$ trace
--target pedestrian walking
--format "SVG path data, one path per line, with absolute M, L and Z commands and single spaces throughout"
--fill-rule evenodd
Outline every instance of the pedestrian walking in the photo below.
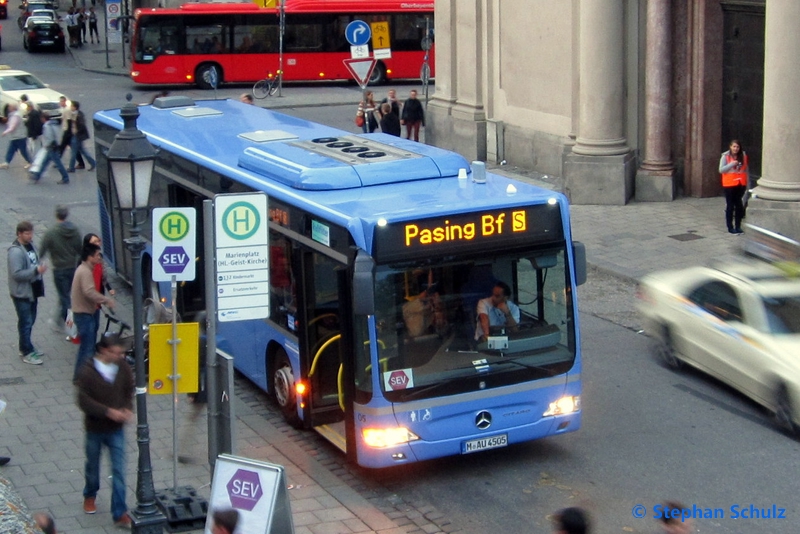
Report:
M 395 136 L 401 137 L 401 127 L 398 115 L 392 112 L 392 107 L 390 103 L 386 102 L 386 103 L 381 104 L 381 114 L 380 127 L 382 132 Z
M 5 129 L 0 135 L 9 139 L 9 143 L 4 162 L 0 163 L 0 169 L 7 169 L 16 152 L 20 152 L 24 160 L 26 161 L 25 168 L 29 168 L 31 164 L 31 159 L 28 153 L 27 146 L 27 129 L 24 123 L 24 113 L 16 103 L 9 103 L 5 105 L 4 114 L 8 118 Z
M 88 171 L 92 171 L 96 165 L 96 161 L 89 153 L 82 143 L 90 138 L 84 114 L 80 109 L 80 103 L 72 100 L 71 105 L 72 118 L 70 126 L 70 130 L 71 138 L 70 142 L 71 154 L 69 167 L 66 172 L 70 173 L 75 172 L 77 155 L 82 154 L 85 160 L 89 162 L 89 166 Z
M 96 291 L 105 295 L 106 291 L 111 296 L 115 296 L 115 291 L 108 282 L 104 269 L 103 260 L 94 265 L 92 273 Z M 82 248 L 90 244 L 94 245 L 102 249 L 102 245 L 101 238 L 97 235 L 93 233 L 88 233 L 83 237 Z M 99 315 L 100 305 L 98 305 L 95 317 L 93 340 L 97 338 L 97 334 L 99 327 Z
M 743 199 L 749 185 L 749 159 L 738 140 L 734 139 L 729 143 L 729 150 L 722 154 L 719 166 L 726 203 L 725 215 L 728 232 L 732 234 L 742 234 L 741 222 L 744 217 L 744 208 Z
M 89 244 L 82 249 L 81 256 L 81 263 L 77 268 L 74 275 L 71 291 L 71 302 L 74 322 L 80 338 L 80 344 L 77 353 L 73 380 L 77 379 L 78 373 L 85 363 L 93 354 L 96 341 L 96 336 L 99 320 L 99 306 L 104 304 L 113 309 L 115 305 L 115 301 L 99 292 L 96 288 L 93 273 L 95 265 L 102 262 L 102 255 L 98 245 Z
M 28 149 L 29 155 L 35 155 L 41 144 L 40 140 L 43 130 L 43 124 L 41 118 L 41 112 L 36 104 L 28 99 L 27 95 L 22 95 L 20 100 L 24 110 L 25 122 L 28 140 Z
M 69 176 L 66 169 L 62 163 L 59 151 L 59 141 L 61 133 L 60 127 L 57 117 L 56 112 L 49 112 L 42 115 L 43 129 L 42 139 L 44 155 L 44 159 L 39 167 L 38 165 L 38 153 L 37 160 L 30 168 L 30 179 L 38 183 L 50 162 L 52 162 L 63 178 L 57 184 L 69 184 Z
M 95 7 L 90 7 L 88 16 L 89 32 L 91 43 L 94 44 L 96 38 L 98 45 L 100 42 L 98 30 L 98 19 L 94 8 Z M 92 5 L 94 6 L 95 0 L 92 0 Z
M 53 273 L 53 277 L 60 303 L 59 321 L 63 323 L 71 306 L 70 296 L 72 283 L 77 264 L 80 257 L 83 244 L 79 229 L 70 221 L 68 221 L 69 211 L 66 206 L 60 205 L 55 208 L 56 224 L 46 231 L 41 241 L 40 256 L 43 258 L 49 255 Z
M 590 527 L 587 513 L 583 509 L 576 507 L 569 507 L 561 510 L 554 515 L 554 532 L 557 534 L 589 534 Z
M 62 155 L 71 142 L 71 128 L 73 117 L 73 112 L 71 108 L 71 102 L 69 102 L 65 96 L 61 96 L 59 100 L 59 104 L 61 111 L 61 136 L 59 139 L 59 155 Z M 79 152 L 77 155 L 77 164 L 76 169 L 85 169 L 85 163 L 82 156 Z
M 419 135 L 420 127 L 425 127 L 425 122 L 424 111 L 421 102 L 417 99 L 417 90 L 411 90 L 408 98 L 403 106 L 401 117 L 401 124 L 405 125 L 407 138 L 411 140 L 413 135 L 413 141 L 419 141 Z
M 87 514 L 97 513 L 96 499 L 100 486 L 100 460 L 102 447 L 107 447 L 112 465 L 112 483 L 111 512 L 114 523 L 119 527 L 130 528 L 131 520 L 127 512 L 125 474 L 126 470 L 124 424 L 132 419 L 134 384 L 133 374 L 124 357 L 125 351 L 117 335 L 105 335 L 99 341 L 94 357 L 87 360 L 81 368 L 76 381 L 78 406 L 84 414 L 85 438 L 85 478 L 83 511 Z
M 35 349 L 31 339 L 32 328 L 36 320 L 38 298 L 44 297 L 44 286 L 42 274 L 47 270 L 46 264 L 39 261 L 39 257 L 33 242 L 34 227 L 30 221 L 21 221 L 16 228 L 17 237 L 7 251 L 8 274 L 10 296 L 14 304 L 18 321 L 19 351 L 25 363 L 36 365 L 42 365 L 42 354 Z
M 240 95 L 239 100 L 240 102 L 251 105 L 255 105 L 254 104 L 253 96 L 249 93 L 244 93 Z

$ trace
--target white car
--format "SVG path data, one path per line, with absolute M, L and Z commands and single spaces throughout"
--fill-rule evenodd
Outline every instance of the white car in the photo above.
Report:
M 639 310 L 644 320 L 645 330 L 656 339 L 659 353 L 670 366 L 678 368 L 684 363 L 691 365 L 730 385 L 772 412 L 777 426 L 795 435 L 800 431 L 800 278 L 787 275 L 786 271 L 766 262 L 751 260 L 717 267 L 693 267 L 681 270 L 658 272 L 643 278 L 638 286 Z
M 31 11 L 29 19 L 35 17 L 40 17 L 49 19 L 52 21 L 59 21 L 60 19 L 55 10 L 51 9 L 35 9 Z
M 60 110 L 59 99 L 64 95 L 51 89 L 32 74 L 25 71 L 13 69 L 7 65 L 0 65 L 0 114 L 7 103 L 18 103 L 22 95 L 27 95 L 30 101 L 34 102 L 41 111 L 56 111 Z

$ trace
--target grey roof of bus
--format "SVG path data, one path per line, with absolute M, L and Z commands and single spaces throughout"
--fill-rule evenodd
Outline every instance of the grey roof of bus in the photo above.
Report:
M 356 224 L 354 217 L 373 224 L 382 218 L 390 222 L 495 208 L 521 206 L 553 198 L 565 209 L 567 202 L 564 195 L 487 172 L 487 183 L 479 184 L 457 178 L 459 168 L 471 168 L 463 157 L 449 151 L 384 134 L 354 134 L 280 113 L 231 100 L 199 101 L 189 117 L 175 113 L 187 108 L 158 109 L 151 106 L 141 106 L 137 125 L 157 147 L 202 164 L 255 190 L 260 190 L 285 202 L 302 197 L 309 203 L 308 210 L 335 223 L 350 226 Z M 362 175 L 371 176 L 372 182 L 357 181 L 352 173 L 354 167 L 307 149 L 313 140 L 326 137 L 386 145 L 410 154 L 417 163 L 413 166 L 403 161 L 371 162 L 360 165 Z M 283 132 L 297 138 L 259 143 L 246 138 L 241 135 L 265 130 Z M 122 127 L 118 108 L 95 113 L 95 120 L 118 129 Z M 310 187 L 299 187 L 290 180 L 305 173 L 311 176 Z M 404 183 L 402 194 L 393 194 L 392 185 Z M 336 188 L 338 180 L 346 180 L 346 188 Z M 323 182 L 328 186 L 321 190 L 317 186 Z M 561 210 L 567 224 L 566 209 Z M 429 174 L 419 174 L 420 167 Z

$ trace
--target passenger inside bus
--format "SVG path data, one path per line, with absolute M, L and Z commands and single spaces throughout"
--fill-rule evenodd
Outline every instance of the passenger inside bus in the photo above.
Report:
M 448 320 L 443 301 L 439 292 L 439 284 L 434 281 L 433 269 L 428 269 L 426 274 L 422 269 L 406 275 L 406 302 L 402 307 L 403 318 L 409 338 L 413 340 L 426 335 L 433 335 L 441 338 L 447 335 L 448 329 Z M 409 286 L 413 284 L 418 289 L 418 294 L 412 296 Z M 420 282 L 421 276 L 426 282 Z

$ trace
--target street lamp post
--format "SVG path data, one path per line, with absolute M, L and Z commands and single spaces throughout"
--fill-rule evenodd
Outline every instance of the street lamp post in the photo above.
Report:
M 145 534 L 162 534 L 167 520 L 156 505 L 150 453 L 149 428 L 147 418 L 147 379 L 144 364 L 141 259 L 146 243 L 141 235 L 139 212 L 143 210 L 147 217 L 150 184 L 157 151 L 136 125 L 139 114 L 137 106 L 131 102 L 131 95 L 127 94 L 128 103 L 121 110 L 120 115 L 124 122 L 124 129 L 117 134 L 107 154 L 111 176 L 121 210 L 130 212 L 131 236 L 124 241 L 131 255 L 133 286 L 133 308 L 137 426 L 138 459 L 136 493 L 137 506 L 131 513 L 133 532 Z

